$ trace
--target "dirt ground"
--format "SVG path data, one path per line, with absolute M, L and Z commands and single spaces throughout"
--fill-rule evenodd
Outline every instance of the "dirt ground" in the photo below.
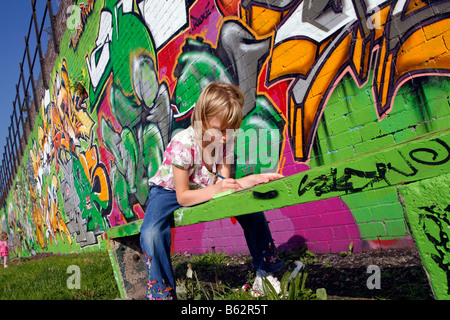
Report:
M 422 265 L 418 249 L 413 247 L 402 249 L 392 249 L 354 253 L 315 254 L 308 258 L 308 273 L 305 287 L 311 289 L 325 288 L 329 300 L 337 300 L 341 299 L 348 300 L 384 299 L 395 300 L 425 300 L 434 299 L 425 270 Z M 192 265 L 193 269 L 197 271 L 200 282 L 213 283 L 219 280 L 237 288 L 248 282 L 248 275 L 254 272 L 254 268 L 248 258 L 237 255 L 228 257 L 230 263 L 226 267 L 212 271 L 199 265 Z M 187 264 L 192 258 L 190 254 L 177 255 L 176 277 L 183 277 Z M 377 266 L 379 271 L 379 287 L 368 288 L 368 284 L 377 284 L 371 277 L 376 274 L 368 266 Z M 294 263 L 290 262 L 287 267 L 274 275 L 280 279 L 285 271 L 295 269 Z
M 404 249 L 392 249 L 344 254 L 333 254 L 315 255 L 318 261 L 311 264 L 306 285 L 310 288 L 325 288 L 330 299 L 366 299 L 423 300 L 434 299 L 428 280 L 425 269 L 423 268 L 419 252 L 414 246 Z M 373 286 L 377 283 L 371 276 L 375 275 L 374 269 L 368 269 L 369 265 L 379 267 L 379 289 Z M 372 288 L 368 288 L 368 281 Z
M 40 259 L 56 255 L 52 253 L 40 253 L 29 257 L 23 258 L 17 258 L 17 257 L 9 259 L 8 261 L 8 265 L 13 265 L 18 263 L 21 262 L 31 261 Z

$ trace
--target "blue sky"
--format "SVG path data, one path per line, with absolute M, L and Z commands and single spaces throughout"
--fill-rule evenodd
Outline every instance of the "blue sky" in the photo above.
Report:
M 9 134 L 8 128 L 11 124 L 11 116 L 13 113 L 13 102 L 16 98 L 16 89 L 15 85 L 19 82 L 20 72 L 20 68 L 19 63 L 23 60 L 25 49 L 25 37 L 28 33 L 32 16 L 31 0 L 8 0 L 2 2 L 2 6 L 0 22 L 0 98 L 0 165 L 3 158 L 4 148 L 6 144 L 6 139 Z M 42 22 L 46 0 L 37 0 L 36 7 L 38 21 L 40 25 Z M 29 44 L 30 48 L 31 59 L 33 59 L 36 43 L 36 36 L 33 24 L 31 31 Z M 37 79 L 40 69 L 39 62 L 39 55 L 37 55 L 35 66 L 33 70 L 35 79 Z M 41 39 L 44 48 L 44 54 L 49 37 L 46 31 L 42 31 L 43 39 Z M 27 59 L 25 57 L 24 67 L 25 71 L 25 77 L 27 82 L 29 71 Z M 56 14 L 60 0 L 52 0 L 54 14 Z M 22 88 L 22 84 L 20 84 L 20 94 L 22 101 L 24 96 Z M 49 25 L 48 14 L 44 25 Z M 31 84 L 28 91 L 32 95 Z

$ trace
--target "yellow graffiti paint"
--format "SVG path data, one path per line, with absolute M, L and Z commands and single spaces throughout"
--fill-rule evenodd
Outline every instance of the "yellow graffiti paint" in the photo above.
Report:
M 255 33 L 260 36 L 266 35 L 274 31 L 275 27 L 279 24 L 282 18 L 282 13 L 280 12 L 257 6 L 253 6 L 251 12 L 250 22 L 249 24 Z
M 361 34 L 361 30 L 358 28 L 356 31 L 356 41 L 354 47 L 354 51 L 352 59 L 353 59 L 353 63 L 355 67 L 356 70 L 360 70 L 361 68 L 361 64 L 363 49 L 363 35 Z
M 410 71 L 430 68 L 430 61 L 433 65 L 432 68 L 443 68 L 447 69 L 450 64 L 450 55 L 447 46 L 448 42 L 445 41 L 446 37 L 450 41 L 450 31 L 448 27 L 450 23 L 450 19 L 446 19 L 424 27 L 411 34 L 401 47 L 401 53 L 397 54 L 395 81 L 406 73 Z
M 308 71 L 312 66 L 316 59 L 317 46 L 312 42 L 308 40 L 290 40 L 292 41 L 287 41 L 279 45 L 273 49 L 269 79 L 271 81 L 278 78 L 286 76 L 299 74 L 306 75 Z

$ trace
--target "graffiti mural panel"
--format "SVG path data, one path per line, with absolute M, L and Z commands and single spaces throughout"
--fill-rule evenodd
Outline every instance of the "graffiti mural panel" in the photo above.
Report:
M 49 87 L 42 96 L 38 115 L 6 206 L 1 209 L 1 228 L 10 234 L 14 254 L 25 256 L 41 252 L 66 252 L 96 249 L 103 246 L 106 229 L 144 218 L 148 196 L 148 180 L 158 169 L 165 148 L 174 134 L 190 125 L 190 117 L 201 90 L 213 80 L 238 85 L 245 95 L 242 129 L 235 153 L 233 172 L 238 177 L 261 172 L 280 172 L 287 176 L 355 157 L 448 128 L 449 120 L 450 57 L 448 48 L 450 27 L 450 1 L 361 0 L 325 1 L 272 0 L 268 1 L 181 0 L 171 1 L 123 0 L 75 2 L 80 16 L 69 17 L 60 45 L 61 50 L 50 75 Z M 407 178 L 415 176 L 414 161 L 438 162 L 442 155 L 419 150 L 402 158 L 401 166 L 392 165 L 385 159 L 342 172 L 333 171 L 304 182 L 296 192 L 299 196 L 310 192 L 318 197 L 313 201 L 266 212 L 275 240 L 283 249 L 305 244 L 313 252 L 347 251 L 350 244 L 357 250 L 411 245 L 415 239 L 408 228 L 408 213 L 395 188 L 387 188 L 390 173 Z M 173 251 L 209 252 L 211 247 L 232 253 L 245 251 L 245 241 L 233 219 L 173 229 Z M 233 248 L 217 238 L 217 234 L 238 235 Z M 346 191 L 345 195 L 322 199 L 335 191 Z M 437 211 L 422 209 L 429 215 Z

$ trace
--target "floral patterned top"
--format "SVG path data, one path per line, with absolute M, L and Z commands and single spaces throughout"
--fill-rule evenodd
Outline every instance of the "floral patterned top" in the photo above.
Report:
M 163 160 L 155 175 L 149 179 L 149 184 L 155 184 L 169 190 L 175 190 L 173 178 L 173 171 L 172 164 L 183 169 L 188 169 L 189 175 L 189 189 L 198 189 L 213 185 L 216 181 L 216 175 L 212 172 L 216 172 L 216 164 L 214 164 L 211 173 L 202 162 L 202 150 L 199 141 L 196 141 L 193 127 L 191 126 L 175 134 L 166 149 L 163 156 Z M 217 157 L 217 164 L 221 163 L 222 159 L 234 151 L 234 140 L 224 144 L 223 154 Z

